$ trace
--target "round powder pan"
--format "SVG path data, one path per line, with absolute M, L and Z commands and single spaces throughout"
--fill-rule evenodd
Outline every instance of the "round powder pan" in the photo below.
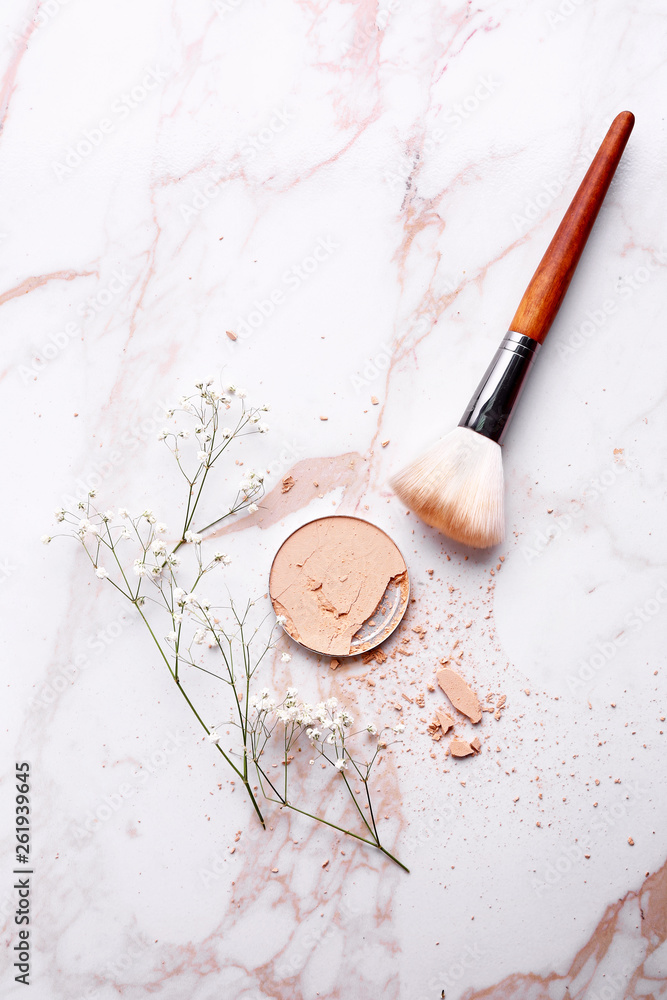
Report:
M 316 519 L 301 526 L 284 541 L 275 556 L 271 567 L 269 589 L 272 604 L 285 632 L 296 642 L 313 652 L 339 658 L 357 655 L 375 648 L 395 630 L 406 611 L 410 594 L 409 578 L 405 559 L 393 540 L 379 527 L 360 518 L 343 515 L 333 515 Z

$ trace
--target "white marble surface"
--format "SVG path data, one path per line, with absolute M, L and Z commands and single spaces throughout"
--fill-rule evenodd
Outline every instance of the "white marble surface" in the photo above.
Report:
M 667 966 L 664 715 L 666 378 L 665 11 L 659 0 L 474 3 L 263 0 L 115 0 L 4 0 L 0 14 L 0 238 L 5 468 L 2 592 L 4 616 L 3 759 L 3 998 L 24 995 L 13 979 L 12 761 L 29 759 L 34 775 L 33 996 L 39 1000 L 333 998 L 408 1000 L 486 996 L 606 998 L 664 995 Z M 509 706 L 500 722 L 484 716 L 482 755 L 453 764 L 425 733 L 418 709 L 405 702 L 406 742 L 384 778 L 394 848 L 412 868 L 409 876 L 320 828 L 273 813 L 267 834 L 256 833 L 251 814 L 168 683 L 147 638 L 109 588 L 94 579 L 73 545 L 40 546 L 55 506 L 97 477 L 104 503 L 140 508 L 147 502 L 172 519 L 183 494 L 155 437 L 161 410 L 202 375 L 226 370 L 271 408 L 271 431 L 256 447 L 275 476 L 322 477 L 322 498 L 299 488 L 228 534 L 230 587 L 247 595 L 263 595 L 272 553 L 291 528 L 320 513 L 357 512 L 390 530 L 408 557 L 416 597 L 409 623 L 444 619 L 443 639 L 432 629 L 406 678 L 427 677 L 458 634 L 466 673 L 480 689 L 506 692 Z M 385 486 L 389 473 L 456 422 L 610 120 L 627 107 L 637 124 L 565 302 L 505 444 L 508 540 L 497 553 L 467 554 L 408 517 Z M 296 652 L 289 669 L 303 687 L 354 700 L 357 665 L 337 672 Z M 81 843 L 72 832 L 124 783 L 137 790 Z M 395 676 L 378 679 L 368 708 L 390 714 Z M 280 303 L 265 319 L 255 312 L 277 290 Z M 267 684 L 280 680 L 277 663 L 267 665 Z

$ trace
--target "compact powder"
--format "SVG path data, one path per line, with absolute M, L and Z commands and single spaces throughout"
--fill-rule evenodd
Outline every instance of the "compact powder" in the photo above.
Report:
M 275 556 L 271 570 L 269 587 L 272 604 L 277 615 L 284 617 L 284 630 L 294 639 L 314 651 L 335 656 L 355 655 L 375 647 L 392 633 L 404 614 L 409 598 L 409 584 L 406 563 L 397 546 L 380 528 L 359 518 L 337 515 L 317 519 L 304 525 L 287 538 Z

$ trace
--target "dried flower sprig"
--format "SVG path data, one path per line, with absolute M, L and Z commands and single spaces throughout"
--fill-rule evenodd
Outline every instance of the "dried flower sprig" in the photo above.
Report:
M 241 614 L 232 600 L 228 606 L 216 607 L 199 589 L 206 575 L 232 561 L 226 553 L 203 554 L 203 532 L 245 509 L 253 513 L 264 492 L 264 476 L 253 471 L 245 474 L 226 513 L 204 528 L 196 531 L 192 527 L 209 472 L 234 439 L 248 432 L 266 433 L 269 429 L 261 420 L 268 407 L 247 407 L 244 390 L 231 385 L 222 394 L 214 390 L 211 381 L 197 383 L 197 393 L 182 397 L 179 405 L 166 413 L 169 421 L 181 412 L 192 421 L 197 460 L 189 473 L 181 445 L 191 437 L 190 427 L 164 428 L 158 436 L 173 455 L 189 489 L 182 527 L 173 548 L 167 546 L 168 529 L 149 508 L 134 516 L 126 509 L 100 510 L 95 503 L 96 490 L 90 490 L 74 511 L 56 510 L 56 520 L 67 527 L 61 533 L 79 540 L 98 578 L 107 581 L 133 605 L 146 626 L 172 678 L 211 743 L 242 782 L 262 826 L 266 825 L 256 793 L 259 787 L 265 799 L 321 822 L 377 849 L 401 867 L 405 868 L 381 843 L 369 786 L 372 769 L 382 749 L 388 746 L 385 729 L 378 734 L 374 724 L 352 732 L 353 717 L 333 699 L 313 707 L 297 700 L 297 690 L 293 689 L 276 705 L 265 688 L 259 696 L 251 696 L 251 685 L 257 669 L 276 642 L 277 621 L 266 638 L 265 620 L 253 629 L 248 621 L 254 602 L 249 602 Z M 368 836 L 344 828 L 301 807 L 293 799 L 288 783 L 289 764 L 298 743 L 309 744 L 314 753 L 335 768 L 352 800 Z M 231 694 L 231 716 L 224 725 L 234 727 L 240 735 L 236 748 L 223 745 L 224 734 L 206 724 L 183 686 L 182 667 L 196 668 L 224 683 Z M 279 743 L 284 773 L 283 781 L 277 784 L 269 775 L 265 757 L 274 733 L 282 733 Z M 375 741 L 363 761 L 350 748 L 354 738 L 364 733 Z M 365 787 L 367 818 L 349 782 L 353 775 Z M 219 669 L 210 669 L 201 653 L 207 648 L 218 655 Z M 182 586 L 187 570 L 182 567 L 178 550 L 185 545 L 190 567 L 187 586 Z M 229 420 L 234 396 L 240 405 L 236 420 Z M 154 619 L 158 609 L 169 627 L 158 628 Z M 282 653 L 281 662 L 289 662 L 290 654 Z M 223 413 L 231 426 L 221 426 Z

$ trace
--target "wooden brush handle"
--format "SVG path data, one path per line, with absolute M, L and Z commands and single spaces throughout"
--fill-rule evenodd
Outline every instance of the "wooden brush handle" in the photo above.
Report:
M 616 116 L 549 246 L 528 286 L 510 326 L 510 330 L 526 335 L 540 343 L 544 340 L 562 302 L 634 124 L 634 115 L 626 111 Z

